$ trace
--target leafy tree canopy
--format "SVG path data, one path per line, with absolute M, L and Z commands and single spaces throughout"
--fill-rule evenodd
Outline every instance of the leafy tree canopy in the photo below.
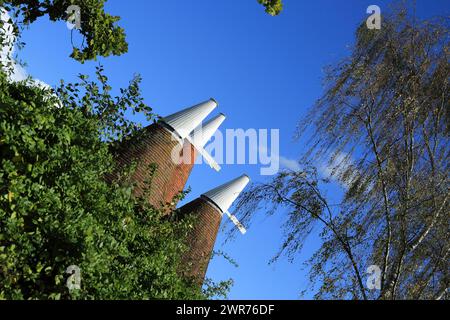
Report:
M 81 27 L 80 32 L 84 38 L 84 47 L 74 47 L 72 52 L 71 57 L 81 62 L 94 59 L 98 56 L 120 55 L 127 52 L 128 46 L 125 37 L 125 30 L 117 25 L 120 17 L 110 15 L 104 11 L 104 5 L 106 0 L 35 0 L 31 1 L 19 0 L 0 0 L 0 5 L 3 5 L 9 12 L 15 12 L 16 18 L 21 18 L 21 23 L 26 25 L 31 23 L 40 17 L 47 15 L 51 21 L 67 20 L 68 14 L 66 11 L 70 5 L 79 5 L 81 12 Z
M 4 72 L 0 72 L 0 299 L 184 299 L 205 298 L 225 293 L 231 283 L 225 282 L 215 285 L 210 281 L 203 292 L 191 281 L 180 276 L 183 267 L 180 263 L 181 255 L 186 250 L 185 239 L 193 224 L 191 217 L 181 220 L 167 217 L 147 203 L 144 195 L 139 198 L 131 197 L 133 186 L 127 179 L 132 167 L 121 173 L 117 180 L 106 182 L 105 176 L 115 171 L 115 163 L 110 149 L 113 144 L 136 132 L 139 127 L 124 118 L 124 111 L 143 112 L 149 120 L 153 117 L 150 107 L 144 104 L 140 96 L 139 77 L 134 78 L 118 97 L 113 97 L 102 68 L 97 69 L 97 80 L 91 81 L 85 76 L 80 76 L 80 82 L 73 84 L 62 83 L 55 92 L 31 85 L 24 81 L 11 83 Z M 81 269 L 81 290 L 66 288 L 67 267 L 75 265 Z

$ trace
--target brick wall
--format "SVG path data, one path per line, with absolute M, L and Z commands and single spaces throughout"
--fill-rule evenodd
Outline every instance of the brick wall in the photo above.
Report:
M 136 163 L 136 170 L 130 179 L 137 184 L 133 195 L 138 196 L 142 195 L 145 187 L 145 181 L 151 178 L 151 182 L 148 201 L 156 207 L 162 207 L 168 203 L 171 203 L 174 197 L 184 189 L 187 180 L 193 167 L 196 154 L 194 147 L 186 140 L 182 149 L 177 140 L 173 139 L 171 133 L 160 125 L 156 123 L 144 128 L 142 134 L 125 143 L 122 147 L 117 157 L 118 161 L 118 169 L 131 164 L 134 160 Z M 172 154 L 173 152 L 187 160 L 178 164 L 172 160 Z M 156 164 L 156 170 L 152 178 L 149 168 L 151 164 Z M 170 205 L 174 207 L 176 203 Z
M 195 216 L 195 224 L 193 229 L 188 238 L 188 242 L 189 250 L 184 254 L 182 266 L 188 266 L 188 270 L 186 276 L 193 278 L 202 286 L 214 246 L 220 225 L 222 216 L 217 208 L 202 198 L 197 198 L 179 209 L 181 217 L 191 214 Z
M 144 128 L 142 134 L 125 143 L 117 155 L 118 169 L 131 164 L 134 159 L 137 165 L 131 180 L 137 184 L 133 195 L 138 196 L 143 194 L 145 185 L 144 181 L 150 179 L 151 173 L 149 169 L 149 164 L 156 164 L 157 168 L 151 181 L 148 201 L 156 207 L 161 207 L 167 203 L 170 203 L 177 194 L 184 189 L 187 180 L 192 170 L 197 154 L 196 150 L 187 140 L 181 149 L 179 142 L 173 139 L 171 133 L 159 124 L 154 124 Z M 189 251 L 183 257 L 183 266 L 189 266 L 186 276 L 194 278 L 202 286 L 222 218 L 219 209 L 202 198 L 198 198 L 178 209 L 181 217 L 191 214 L 195 215 L 196 222 L 193 229 L 188 238 Z M 182 159 L 181 163 L 175 163 L 171 158 L 174 149 Z M 175 201 L 168 208 L 176 206 Z
M 170 199 L 184 189 L 187 181 L 190 175 L 194 165 L 197 152 L 193 145 L 189 141 L 184 141 L 183 147 L 181 151 L 180 156 L 182 160 L 180 164 L 176 166 L 172 172 L 172 177 L 171 175 L 170 182 L 166 186 L 166 194 L 169 200 Z

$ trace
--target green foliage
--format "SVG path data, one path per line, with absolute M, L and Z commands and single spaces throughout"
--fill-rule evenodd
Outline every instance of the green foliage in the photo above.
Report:
M 266 13 L 271 14 L 269 15 L 275 16 L 281 13 L 283 6 L 282 0 L 259 0 L 257 1 L 265 7 L 265 9 Z
M 85 46 L 79 47 L 74 47 L 72 52 L 71 57 L 81 62 L 94 59 L 98 56 L 120 55 L 128 51 L 128 45 L 126 41 L 124 29 L 117 25 L 120 17 L 110 15 L 104 11 L 104 5 L 107 0 L 49 0 L 35 1 L 13 0 L 0 0 L 0 6 L 2 5 L 9 11 L 15 11 L 16 18 L 21 18 L 21 23 L 27 25 L 33 22 L 40 17 L 47 15 L 51 21 L 66 21 L 67 17 L 66 9 L 71 5 L 77 5 L 80 7 L 81 19 L 81 27 L 80 32 L 84 39 Z
M 120 89 L 120 95 L 114 96 L 101 66 L 97 68 L 95 81 L 81 74 L 79 83 L 62 83 L 55 91 L 39 88 L 29 81 L 11 83 L 8 76 L 13 70 L 13 63 L 10 56 L 0 73 L 0 299 L 198 299 L 225 296 L 233 281 L 215 283 L 208 278 L 202 291 L 195 282 L 181 277 L 185 273 L 179 260 L 186 249 L 186 237 L 194 222 L 192 216 L 181 220 L 173 214 L 169 217 L 148 204 L 145 197 L 132 197 L 133 185 L 127 181 L 133 168 L 128 168 L 114 181 L 109 180 L 116 168 L 112 151 L 125 139 L 137 133 L 140 126 L 126 119 L 125 113 L 143 113 L 148 121 L 153 119 L 152 109 L 143 102 L 139 87 L 141 79 L 138 75 L 131 80 L 127 88 Z M 0 35 L 2 45 L 11 47 L 22 28 L 45 14 L 52 21 L 67 20 L 66 10 L 71 4 L 80 5 L 82 18 L 81 31 L 87 46 L 73 49 L 71 57 L 81 62 L 100 56 L 119 55 L 127 51 L 124 31 L 115 24 L 120 19 L 104 13 L 104 0 L 0 1 L 0 6 L 4 6 L 14 18 L 14 37 L 5 39 Z M 65 271 L 74 264 L 81 269 L 81 289 L 69 290 L 66 285 L 69 275 Z
M 56 93 L 29 85 L 25 82 L 10 83 L 4 73 L 0 73 L 0 299 L 198 299 L 225 292 L 228 283 L 208 286 L 203 293 L 196 285 L 180 276 L 180 258 L 185 249 L 185 240 L 193 221 L 169 218 L 153 208 L 142 198 L 131 197 L 133 185 L 126 182 L 132 167 L 121 174 L 121 178 L 107 183 L 104 177 L 114 171 L 114 160 L 110 151 L 111 144 L 136 131 L 139 128 L 124 118 L 125 111 L 144 112 L 149 119 L 153 116 L 150 108 L 143 103 L 139 93 L 139 76 L 132 80 L 129 87 L 121 90 L 121 96 L 112 99 L 102 68 L 97 69 L 97 81 L 91 81 L 83 75 L 79 84 L 62 84 Z M 66 285 L 67 277 L 66 270 L 71 264 L 81 268 L 81 289 L 69 291 Z
M 128 110 L 133 114 L 142 113 L 145 117 L 147 121 L 151 121 L 154 116 L 150 107 L 144 103 L 140 93 L 140 88 L 141 76 L 136 74 L 130 82 L 127 88 L 121 88 L 119 96 L 112 97 L 111 93 L 112 89 L 108 84 L 108 78 L 104 73 L 103 66 L 96 67 L 96 80 L 92 81 L 86 75 L 79 75 L 80 82 L 66 84 L 62 81 L 57 93 L 61 100 L 63 105 L 75 108 L 79 107 L 85 116 L 91 118 L 95 118 L 98 122 L 101 138 L 106 141 L 114 144 L 121 141 L 125 138 L 133 135 L 140 129 L 140 125 L 129 120 L 124 116 Z

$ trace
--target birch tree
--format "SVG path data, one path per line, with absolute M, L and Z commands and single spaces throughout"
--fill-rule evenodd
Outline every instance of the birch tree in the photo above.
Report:
M 350 56 L 327 69 L 325 80 L 325 92 L 298 126 L 298 137 L 309 142 L 308 149 L 299 161 L 304 168 L 303 172 L 283 171 L 271 181 L 255 185 L 240 198 L 238 208 L 243 220 L 248 223 L 254 212 L 264 211 L 269 214 L 286 213 L 285 240 L 274 260 L 285 254 L 292 259 L 299 256 L 308 235 L 314 230 L 320 230 L 322 244 L 307 263 L 310 268 L 310 288 L 318 299 L 444 299 L 449 297 L 448 288 L 450 284 L 449 265 L 449 188 L 448 171 L 449 149 L 449 107 L 448 103 L 449 51 L 448 18 L 443 18 L 421 21 L 410 17 L 405 10 L 400 10 L 389 16 L 384 16 L 382 30 L 368 30 L 364 22 L 357 31 L 355 44 Z M 327 185 L 330 181 L 313 164 L 323 162 L 325 158 L 333 179 L 343 186 L 343 198 L 339 203 L 330 203 Z M 367 286 L 367 268 L 373 265 L 378 266 L 380 287 L 374 289 Z

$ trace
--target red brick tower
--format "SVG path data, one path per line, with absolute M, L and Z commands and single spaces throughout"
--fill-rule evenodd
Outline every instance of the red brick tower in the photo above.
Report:
M 222 218 L 224 213 L 229 216 L 242 232 L 245 233 L 245 229 L 240 224 L 235 217 L 229 214 L 228 210 L 234 201 L 249 182 L 248 176 L 243 175 L 204 194 L 180 208 L 180 215 L 194 215 L 195 219 L 195 225 L 188 239 L 189 250 L 185 254 L 183 258 L 183 265 L 189 267 L 185 275 L 194 279 L 202 286 L 214 246 Z
M 131 179 L 136 185 L 134 196 L 142 196 L 147 185 L 146 180 L 151 182 L 148 194 L 148 201 L 156 207 L 161 207 L 168 203 L 175 205 L 172 201 L 176 195 L 183 190 L 193 167 L 198 150 L 203 151 L 203 146 L 197 146 L 195 141 L 188 137 L 201 123 L 217 105 L 216 100 L 210 100 L 163 118 L 159 122 L 144 128 L 141 134 L 126 143 L 118 154 L 118 165 L 119 169 L 136 161 L 136 167 Z M 152 175 L 151 165 L 155 165 L 155 170 Z

